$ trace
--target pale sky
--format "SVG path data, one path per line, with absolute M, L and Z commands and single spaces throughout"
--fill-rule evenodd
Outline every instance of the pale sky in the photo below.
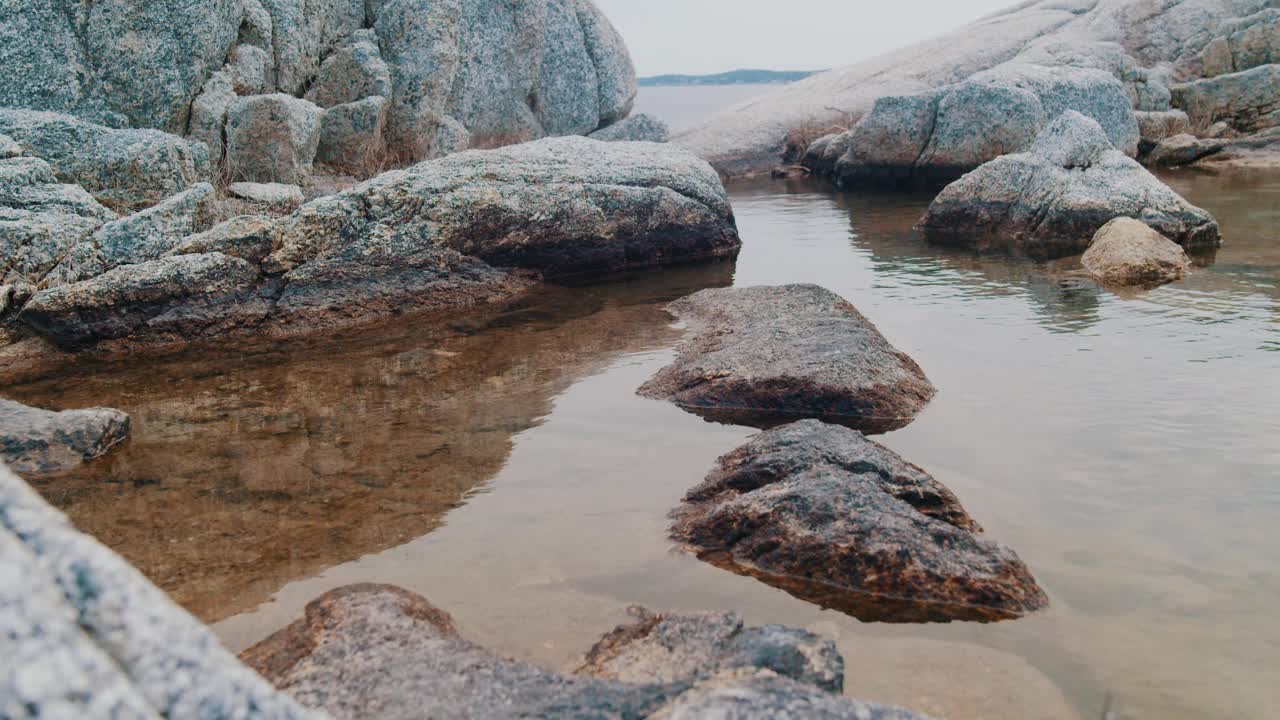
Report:
M 641 76 L 672 73 L 707 74 L 747 67 L 782 70 L 809 70 L 836 67 L 874 56 L 956 28 L 1002 8 L 1017 4 L 1017 0 L 595 0 L 625 37 Z

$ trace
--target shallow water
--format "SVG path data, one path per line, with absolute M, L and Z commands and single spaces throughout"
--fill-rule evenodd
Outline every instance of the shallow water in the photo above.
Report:
M 1094 718 L 1106 704 L 1141 718 L 1271 718 L 1279 701 L 1280 483 L 1280 176 L 1166 177 L 1178 191 L 1217 214 L 1228 244 L 1185 281 L 1144 294 L 1119 296 L 1083 278 L 1074 259 L 1046 265 L 930 247 L 910 232 L 928 198 L 834 194 L 812 184 L 765 181 L 731 187 L 745 246 L 739 262 L 647 273 L 583 288 L 549 291 L 514 309 L 439 325 L 420 320 L 300 345 L 211 348 L 125 367 L 97 366 L 4 392 L 21 401 L 53 407 L 108 405 L 129 411 L 136 425 L 129 446 L 75 475 L 38 485 L 80 525 L 120 551 L 240 649 L 288 623 L 318 593 L 349 582 L 391 582 L 419 592 L 455 615 L 466 635 L 511 656 L 565 668 L 635 603 L 668 610 L 735 609 L 753 623 L 775 622 L 810 628 L 836 639 L 847 660 L 849 694 L 952 718 Z M 1017 549 L 1052 598 L 1050 611 L 999 625 L 867 625 L 680 554 L 665 538 L 665 513 L 751 430 L 705 423 L 668 404 L 638 398 L 633 390 L 670 359 L 678 333 L 660 306 L 694 289 L 729 284 L 816 282 L 844 295 L 929 373 L 940 394 L 914 424 L 879 439 L 953 489 L 991 537 Z

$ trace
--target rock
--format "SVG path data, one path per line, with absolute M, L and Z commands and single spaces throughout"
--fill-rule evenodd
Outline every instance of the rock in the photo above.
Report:
M 602 273 L 692 260 L 735 257 L 740 246 L 731 207 L 720 179 L 708 165 L 682 149 L 666 146 L 607 143 L 567 136 L 489 151 L 470 151 L 381 176 L 337 196 L 316 201 L 282 223 L 282 237 L 266 265 L 269 272 L 289 272 L 307 263 L 352 255 L 370 242 L 405 255 L 440 246 L 480 259 L 492 266 L 536 270 L 549 278 Z
M 831 173 L 841 186 L 901 182 L 932 184 L 950 182 L 965 172 L 1002 155 L 1026 150 L 1049 120 L 1068 110 L 1077 110 L 1099 121 L 1114 145 L 1133 155 L 1138 149 L 1138 128 L 1123 86 L 1115 77 L 1099 69 L 1067 67 L 1050 67 L 1028 64 L 1006 64 L 951 86 L 907 96 L 880 97 L 870 113 L 846 133 L 848 137 L 840 141 L 846 152 L 836 160 Z M 827 167 L 824 161 L 811 170 Z
M 11 159 L 25 154 L 25 152 L 19 144 L 11 138 L 6 135 L 0 135 L 0 159 Z
M 351 36 L 348 42 L 329 54 L 321 66 L 316 81 L 307 92 L 306 99 L 324 108 L 330 108 L 372 97 L 390 98 L 393 94 L 390 70 L 382 58 L 377 37 L 370 31 L 359 31 Z
M 388 101 L 383 97 L 369 97 L 362 100 L 332 107 L 324 115 L 316 159 L 334 168 L 359 175 L 367 175 L 380 170 L 385 157 L 385 147 L 383 132 L 387 116 Z
M 172 256 L 138 264 L 125 265 L 84 281 L 40 291 L 29 302 L 18 319 L 65 350 L 80 350 L 102 341 L 129 337 L 138 332 L 152 341 L 187 341 L 259 324 L 271 310 L 271 301 L 258 292 L 259 276 L 257 269 L 243 260 L 215 253 Z
M 105 454 L 129 436 L 129 417 L 121 411 L 104 408 L 52 412 L 29 407 L 0 398 L 0 461 L 28 477 L 49 475 L 67 471 Z
M 0 285 L 11 286 L 40 284 L 71 249 L 116 215 L 101 205 L 80 186 L 60 184 L 48 163 L 33 157 L 0 158 L 0 256 L 5 259 L 0 276 Z M 10 303 L 18 302 L 17 296 L 10 296 Z M 17 308 L 10 304 L 7 313 Z
M 620 141 L 639 141 L 665 143 L 670 141 L 670 130 L 666 123 L 660 119 L 648 114 L 641 113 L 627 118 L 619 122 L 597 131 L 589 135 L 592 139 L 609 142 Z
M 0 696 L 6 699 L 6 714 L 16 706 L 15 717 L 240 718 L 247 720 L 301 720 L 314 717 L 288 697 L 274 690 L 224 649 L 215 636 L 117 555 L 90 537 L 76 531 L 63 516 L 8 470 L 0 466 L 0 647 L 12 661 L 0 665 Z
M 1218 225 L 1208 213 L 1184 200 L 1133 160 L 1113 148 L 1099 125 L 1091 119 L 1070 111 L 1053 121 L 1041 134 L 1028 152 L 1002 156 L 951 184 L 936 197 L 918 228 L 929 241 L 945 244 L 1016 250 L 1035 258 L 1055 258 L 1083 252 L 1099 228 L 1118 216 L 1136 217 L 1189 250 L 1211 249 L 1221 244 Z
M 1205 77 L 1212 77 L 1250 69 L 1258 66 L 1280 62 L 1280 9 L 1268 8 L 1250 16 L 1221 23 L 1217 30 L 1218 36 L 1205 47 L 1200 56 L 1201 71 Z
M 256 266 L 271 252 L 274 234 L 274 219 L 267 216 L 246 215 L 232 218 L 206 231 L 187 238 L 167 254 L 181 255 L 217 253 L 244 260 Z
M 201 229 L 214 197 L 214 188 L 205 182 L 147 209 L 105 224 L 88 239 L 103 265 L 101 272 L 121 265 L 141 263 L 159 258 L 176 246 L 181 239 Z M 61 282 L 74 282 L 89 277 L 69 271 L 62 274 Z
M 686 410 L 715 421 L 769 428 L 803 418 L 819 418 L 875 433 L 891 431 L 908 425 L 936 392 L 915 361 L 897 350 L 850 304 L 824 288 L 813 285 L 785 286 L 705 290 L 671 304 L 667 310 L 689 326 L 689 337 L 680 345 L 676 361 L 649 380 L 638 392 L 646 397 L 671 400 Z
M 1122 217 L 1113 220 L 1099 230 L 1082 260 L 1085 269 L 1105 283 L 1124 286 L 1155 286 L 1181 279 L 1191 266 L 1191 262 L 1183 248 L 1169 240 L 1140 221 Z
M 235 91 L 233 78 L 227 72 L 217 72 L 205 84 L 201 92 L 192 103 L 188 131 L 188 137 L 206 144 L 212 162 L 225 176 L 225 161 L 226 145 L 224 136 L 228 111 L 238 97 Z
M 226 158 L 229 176 L 234 179 L 262 183 L 301 184 L 310 173 L 320 137 L 321 123 L 324 111 L 312 103 L 282 94 L 238 98 L 228 109 L 226 132 Z
M 710 562 L 755 577 L 809 601 L 846 612 L 864 621 L 917 622 L 963 620 L 992 621 L 1013 618 L 1045 607 L 1048 599 L 1014 551 L 979 536 L 981 531 L 952 493 L 922 470 L 853 430 L 809 420 L 767 431 L 724 457 L 703 484 L 687 493 L 684 504 L 672 513 L 672 536 Z
M 322 56 L 342 39 L 366 26 L 367 11 L 363 0 L 261 0 L 262 5 L 270 16 L 273 51 L 276 61 L 276 88 L 283 93 L 300 96 L 311 79 L 316 77 Z
M 799 692 L 795 683 L 766 670 L 753 671 L 744 669 L 725 672 L 701 682 L 649 717 L 653 720 L 693 720 L 699 718 L 730 718 L 737 720 L 928 720 L 922 716 L 901 708 L 868 704 L 835 696 Z
M 1248 70 L 1172 86 L 1174 106 L 1186 111 L 1194 127 L 1207 128 L 1217 122 L 1226 121 L 1236 130 L 1249 133 L 1280 125 L 1280 64 L 1268 64 Z
M 630 683 L 581 675 L 561 675 L 523 663 L 502 659 L 460 637 L 450 616 L 413 593 L 389 586 L 355 585 L 329 592 L 308 605 L 304 617 L 241 655 L 242 659 L 271 682 L 304 704 L 340 720 L 369 717 L 371 707 L 382 720 L 421 718 L 423 698 L 430 698 L 433 719 L 531 717 L 568 718 L 593 717 L 651 717 L 678 709 L 681 702 L 705 702 L 703 694 L 685 699 L 684 694 L 719 665 L 720 657 L 712 654 L 706 667 L 681 668 L 697 673 L 689 677 L 673 670 L 662 673 L 677 678 L 669 681 L 647 680 Z M 728 677 L 713 676 L 728 692 L 774 694 L 777 702 L 793 707 L 824 706 L 833 718 L 919 718 L 905 711 L 860 704 L 769 671 L 749 666 Z M 703 637 L 721 635 L 733 616 L 673 618 L 670 654 L 678 658 L 703 653 Z M 796 657 L 806 646 L 779 635 L 771 637 L 780 656 Z M 805 643 L 817 640 L 808 634 L 789 630 Z M 713 639 L 710 652 L 723 652 Z M 816 642 L 825 651 L 832 651 L 828 643 Z M 750 714 L 733 717 L 767 717 Z
M 230 75 L 234 91 L 239 95 L 243 96 L 259 94 L 267 90 L 269 73 L 272 67 L 272 60 L 264 49 L 250 45 L 237 45 L 231 52 L 228 63 L 225 69 Z
M 33 155 L 48 161 L 61 181 L 81 185 L 104 203 L 127 207 L 151 205 L 210 178 L 209 152 L 204 145 L 154 130 L 118 130 L 88 123 L 67 115 L 0 108 L 0 131 L 17 141 Z
M 770 670 L 782 676 L 838 694 L 843 691 L 844 663 L 833 643 L 808 632 L 775 625 L 747 628 L 736 613 L 707 613 L 680 615 L 656 614 L 642 608 L 630 608 L 637 622 L 620 626 L 602 638 L 588 653 L 577 673 L 631 683 L 671 683 L 711 676 L 726 670 L 746 668 Z
M 1180 110 L 1168 110 L 1156 112 L 1148 111 L 1135 113 L 1139 128 L 1141 142 L 1153 147 L 1163 141 L 1174 136 L 1190 132 L 1190 121 L 1186 113 Z
M 239 182 L 228 185 L 228 195 L 274 209 L 294 210 L 303 203 L 304 197 L 303 189 L 297 185 L 274 183 Z
M 674 141 L 695 151 L 728 176 L 763 172 L 776 165 L 784 152 L 788 135 L 801 129 L 849 125 L 871 112 L 878 98 L 923 92 L 961 83 L 979 73 L 1008 65 L 1037 65 L 1058 68 L 1087 68 L 1106 72 L 1122 83 L 1132 105 L 1142 110 L 1169 110 L 1168 82 L 1198 76 L 1196 59 L 1216 35 L 1215 25 L 1237 21 L 1262 25 L 1246 19 L 1268 8 L 1268 0 L 1185 0 L 1174 3 L 1153 3 L 1142 0 L 1069 1 L 1031 0 L 981 19 L 955 31 L 848 67 L 838 68 L 742 102 L 677 135 Z M 1052 120 L 1061 110 L 1047 109 L 1046 120 Z M 1266 38 L 1266 29 L 1255 31 Z
M 1173 167 L 1189 165 L 1223 150 L 1229 143 L 1225 140 L 1207 139 L 1202 140 L 1190 134 L 1183 133 L 1165 139 L 1157 144 L 1148 154 L 1144 160 L 1146 164 L 1156 167 Z

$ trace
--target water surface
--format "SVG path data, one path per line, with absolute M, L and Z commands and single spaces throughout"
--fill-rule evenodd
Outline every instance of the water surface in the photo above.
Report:
M 582 288 L 551 290 L 512 308 L 441 323 L 415 320 L 310 343 L 202 348 L 174 357 L 122 366 L 86 366 L 69 375 L 6 390 L 16 400 L 53 407 L 109 404 L 133 415 L 135 436 L 123 450 L 73 475 L 38 485 L 80 525 L 120 551 L 239 649 L 288 623 L 318 593 L 350 582 L 391 582 L 421 593 L 456 616 L 465 634 L 508 655 L 556 667 L 568 666 L 633 603 L 668 610 L 735 609 L 753 623 L 775 622 L 810 628 L 836 639 L 848 662 L 849 693 L 954 719 L 1095 718 L 1106 703 L 1138 718 L 1272 718 L 1280 696 L 1275 679 L 1280 653 L 1280 382 L 1280 175 L 1207 176 L 1187 173 L 1165 179 L 1219 217 L 1228 244 L 1183 281 L 1148 293 L 1119 296 L 1086 279 L 1074 259 L 1045 264 L 931 247 L 911 233 L 929 198 L 837 194 L 807 183 L 763 181 L 730 188 L 745 244 L 740 261 L 642 274 Z M 862 623 L 677 553 L 665 538 L 666 512 L 751 430 L 706 423 L 668 404 L 638 398 L 633 390 L 670 359 L 679 335 L 661 305 L 704 286 L 817 282 L 845 296 L 927 371 L 940 393 L 915 423 L 880 440 L 951 487 L 992 537 L 1017 549 L 1052 598 L 1049 611 L 1007 623 L 894 626 Z

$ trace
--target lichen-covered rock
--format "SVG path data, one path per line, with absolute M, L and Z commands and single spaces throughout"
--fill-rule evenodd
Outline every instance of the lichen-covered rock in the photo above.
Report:
M 734 720 L 928 720 L 923 716 L 902 708 L 870 704 L 829 695 L 798 692 L 796 683 L 767 670 L 738 669 L 724 672 L 700 682 L 651 715 L 648 720 L 693 720 L 701 718 L 730 718 Z
M 1105 283 L 1126 286 L 1154 286 L 1178 280 L 1192 267 L 1190 259 L 1182 248 L 1140 221 L 1129 218 L 1116 218 L 1100 229 L 1082 259 L 1084 268 Z
M 281 92 L 293 95 L 300 95 L 321 66 L 321 57 L 343 38 L 365 27 L 367 16 L 364 0 L 259 0 L 270 17 L 272 51 L 275 58 L 276 74 L 276 88 Z
M 9 159 L 20 156 L 26 153 L 19 144 L 7 135 L 0 134 L 0 159 Z
M 375 96 L 329 108 L 324 115 L 316 160 L 337 169 L 359 175 L 363 175 L 378 169 L 385 154 L 383 131 L 386 122 L 388 105 L 386 98 Z
M 847 132 L 848 137 L 841 142 L 846 152 L 835 161 L 831 174 L 843 186 L 902 181 L 931 184 L 953 180 L 965 172 L 999 156 L 1026 150 L 1049 121 L 1067 110 L 1076 110 L 1099 121 L 1114 145 L 1132 156 L 1138 149 L 1138 127 L 1123 85 L 1109 73 L 1091 68 L 1055 67 L 1027 64 L 1006 64 L 954 85 L 909 96 L 880 98 L 869 114 Z M 824 169 L 825 163 L 810 169 Z
M 313 103 L 283 94 L 278 94 L 240 98 L 233 102 L 228 110 L 226 129 L 226 158 L 228 174 L 232 179 L 263 183 L 301 184 L 310 174 L 320 138 L 321 123 L 324 111 Z
M 1225 121 L 1238 131 L 1250 133 L 1280 125 L 1280 64 L 1269 64 L 1242 71 L 1172 86 L 1174 106 L 1187 112 L 1194 127 L 1207 128 L 1217 122 Z
M 1246 70 L 1263 65 L 1280 62 L 1280 8 L 1271 7 L 1247 17 L 1222 22 L 1216 30 L 1217 36 L 1205 48 L 1199 57 L 1200 71 L 1204 77 L 1212 77 Z
M 219 253 L 247 261 L 256 266 L 271 252 L 274 235 L 275 218 L 258 215 L 245 215 L 232 218 L 205 231 L 186 238 L 167 254 L 176 255 Z
M 304 617 L 241 655 L 243 660 L 300 702 L 340 720 L 370 717 L 372 707 L 380 720 L 409 720 L 422 717 L 422 698 L 431 698 L 431 716 L 440 720 L 524 717 L 555 718 L 613 717 L 642 718 L 676 712 L 682 703 L 706 703 L 705 690 L 688 699 L 684 695 L 703 682 L 716 682 L 726 695 L 771 695 L 776 707 L 825 707 L 827 717 L 866 720 L 921 720 L 909 711 L 857 703 L 786 675 L 791 669 L 841 666 L 832 646 L 803 632 L 774 628 L 745 628 L 731 615 L 675 616 L 659 621 L 671 646 L 661 650 L 637 636 L 638 648 L 619 648 L 635 657 L 616 657 L 613 667 L 625 673 L 628 660 L 638 662 L 635 683 L 584 674 L 561 675 L 520 662 L 502 659 L 462 638 L 449 615 L 419 596 L 391 586 L 356 585 L 329 592 L 308 605 Z M 704 663 L 673 668 L 651 667 L 644 649 L 683 659 L 701 658 Z M 619 635 L 640 635 L 650 620 L 621 628 L 601 642 L 619 641 Z M 753 718 L 777 717 L 762 711 L 731 716 Z M 822 655 L 811 659 L 799 657 L 812 647 Z M 743 646 L 760 650 L 753 657 Z M 715 675 L 718 668 L 736 668 Z
M 1045 607 L 1048 599 L 1013 550 L 980 537 L 981 528 L 970 518 L 953 494 L 922 470 L 855 431 L 811 420 L 772 429 L 720 459 L 718 467 L 672 512 L 672 536 L 710 562 L 757 578 L 807 600 L 846 612 L 865 621 L 909 622 L 964 620 L 989 621 L 1013 618 Z
M 326 57 L 320 68 L 318 77 L 306 94 L 306 99 L 324 108 L 330 108 L 374 96 L 388 98 L 392 96 L 391 70 L 382 58 L 376 35 L 371 30 L 362 30 L 354 34 L 342 45 Z
M 811 633 L 778 625 L 747 627 L 736 613 L 660 614 L 633 606 L 630 610 L 636 621 L 619 627 L 603 637 L 588 653 L 578 673 L 631 683 L 669 683 L 710 676 L 728 670 L 743 668 L 767 669 L 785 677 L 835 693 L 843 692 L 844 662 L 832 642 Z
M 119 718 L 241 718 L 245 720 L 302 720 L 315 717 L 286 695 L 275 690 L 225 650 L 212 632 L 175 604 L 127 562 L 89 536 L 77 532 L 64 517 L 10 471 L 0 465 L 0 648 L 7 660 L 0 665 L 0 694 L 5 714 L 12 717 Z
M 596 140 L 613 142 L 620 141 L 639 141 L 664 143 L 670 141 L 670 130 L 666 123 L 660 119 L 648 114 L 640 113 L 629 117 L 621 121 L 590 134 L 589 137 Z
M 1028 152 L 1004 156 L 986 164 L 948 186 L 933 201 L 919 228 L 931 242 L 986 248 L 1011 249 L 1038 258 L 1055 258 L 1084 252 L 1099 228 L 1114 218 L 1124 216 L 1141 220 L 1189 250 L 1202 250 L 1220 245 L 1219 226 L 1207 212 L 1188 203 L 1129 157 L 1114 149 L 1100 126 L 1091 119 L 1069 110 L 1044 129 Z
M 304 202 L 304 193 L 300 186 L 291 184 L 271 183 L 238 182 L 230 184 L 227 189 L 228 195 L 274 210 L 282 210 L 288 212 L 296 209 Z
M 227 73 L 221 71 L 214 74 L 204 85 L 201 92 L 192 103 L 188 129 L 188 135 L 191 139 L 206 143 L 212 164 L 221 167 L 225 157 L 225 130 L 228 112 L 238 96 L 235 91 L 233 78 Z
M 894 348 L 852 305 L 828 290 L 811 284 L 786 286 L 705 290 L 671 304 L 667 310 L 689 326 L 689 337 L 679 347 L 676 361 L 649 380 L 638 392 L 647 397 L 671 400 L 686 410 L 712 420 L 768 428 L 804 418 L 818 418 L 871 432 L 887 432 L 908 425 L 936 392 L 914 360 Z
M 119 130 L 88 123 L 67 115 L 0 108 L 0 132 L 8 135 L 27 149 L 29 153 L 48 162 L 62 181 L 81 185 L 104 203 L 130 207 L 151 205 L 210 178 L 209 150 L 201 143 L 188 141 L 156 130 Z
M 105 454 L 129 436 L 129 416 L 118 410 L 99 408 L 53 412 L 30 407 L 0 398 L 0 462 L 28 477 L 44 476 L 66 471 Z
M 171 256 L 138 264 L 125 265 L 87 280 L 59 286 L 36 293 L 20 314 L 20 320 L 65 350 L 84 349 L 102 341 L 126 338 L 138 332 L 152 341 L 187 341 L 259 324 L 271 310 L 271 299 L 260 294 L 258 269 L 243 260 L 215 253 Z

